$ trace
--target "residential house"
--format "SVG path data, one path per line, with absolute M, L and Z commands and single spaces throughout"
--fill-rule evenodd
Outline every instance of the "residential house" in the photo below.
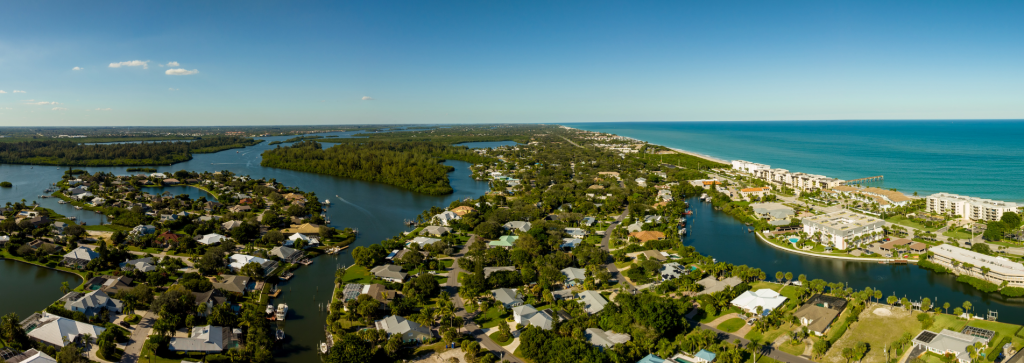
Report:
M 190 292 L 195 298 L 197 306 L 205 306 L 205 312 L 201 315 L 205 316 L 212 311 L 213 306 L 222 304 L 228 301 L 227 297 L 221 293 L 218 289 L 212 289 L 205 292 Z
M 524 304 L 523 296 L 514 289 L 506 288 L 499 288 L 491 291 L 493 298 L 498 302 L 502 304 L 507 308 L 512 308 Z
M 154 271 L 157 269 L 152 257 L 147 257 L 133 260 L 127 260 L 119 265 L 123 271 L 132 271 L 134 270 L 142 272 L 149 272 Z
M 736 298 L 731 301 L 731 304 L 749 313 L 756 313 L 758 307 L 762 307 L 762 314 L 766 315 L 783 304 L 788 299 L 775 291 L 770 289 L 761 289 L 756 291 L 746 291 Z
M 585 311 L 589 314 L 595 314 L 601 311 L 609 303 L 599 292 L 587 290 L 578 294 L 578 299 L 583 305 Z
M 289 247 L 281 246 L 277 246 L 270 250 L 269 255 L 277 257 L 284 261 L 292 263 L 301 259 L 305 255 L 300 251 Z
M 437 238 L 421 237 L 416 237 L 412 239 L 409 242 L 418 244 L 422 247 L 428 245 L 441 241 L 441 240 Z
M 920 332 L 912 341 L 913 347 L 923 347 L 929 351 L 942 356 L 949 354 L 953 355 L 959 363 L 969 363 L 974 361 L 968 352 L 967 348 L 981 342 L 983 348 L 987 348 L 988 343 L 992 336 L 985 338 L 977 335 L 988 335 L 986 334 L 966 334 L 945 329 L 937 333 L 927 330 Z
M 577 238 L 582 239 L 586 237 L 587 233 L 586 231 L 580 228 L 565 228 L 564 230 L 566 234 L 567 234 L 573 238 Z
M 611 330 L 607 331 L 597 328 L 587 328 L 583 336 L 593 345 L 606 348 L 610 348 L 615 345 L 624 343 L 629 341 L 632 338 L 627 334 L 617 333 Z
M 503 227 L 506 231 L 510 231 L 517 230 L 524 233 L 528 232 L 532 226 L 530 222 L 520 221 L 511 221 L 504 224 Z
M 219 353 L 228 347 L 233 340 L 233 334 L 230 327 L 208 326 L 194 327 L 189 338 L 185 338 L 175 337 L 170 339 L 167 349 L 173 352 L 188 352 Z
M 535 326 L 546 331 L 552 329 L 553 319 L 546 312 L 538 311 L 532 305 L 526 304 L 524 305 L 520 305 L 512 308 L 514 321 L 518 324 L 525 326 Z
M 448 227 L 438 226 L 426 226 L 422 231 L 422 233 L 432 236 L 437 237 L 442 237 L 452 232 L 452 229 Z
M 152 225 L 139 225 L 134 227 L 129 234 L 134 235 L 146 235 L 151 234 L 156 232 L 156 227 Z
M 512 272 L 517 270 L 515 266 L 501 266 L 499 267 L 483 267 L 483 272 L 486 280 L 492 273 L 502 271 Z
M 433 216 L 432 220 L 437 222 L 445 226 L 449 226 L 450 222 L 461 218 L 460 216 L 451 211 L 446 211 Z
M 226 231 L 230 231 L 235 228 L 242 226 L 242 222 L 238 220 L 233 220 L 222 223 L 222 228 Z
M 594 217 L 585 217 L 580 221 L 581 225 L 588 227 L 592 226 L 598 220 Z
M 217 244 L 225 240 L 227 237 L 223 235 L 215 233 L 203 235 L 197 238 L 197 242 L 204 245 L 212 245 Z
M 214 288 L 219 289 L 238 294 L 245 294 L 249 289 L 249 284 L 250 278 L 246 276 L 234 275 L 221 275 L 222 279 L 221 281 L 213 281 Z
M 472 212 L 475 212 L 475 209 L 471 207 L 467 206 L 459 206 L 452 209 L 450 210 L 454 213 L 460 217 Z
M 53 231 L 61 235 L 64 233 L 64 229 L 67 227 L 67 223 L 59 221 L 52 223 L 52 225 Z
M 96 290 L 86 294 L 77 300 L 66 302 L 64 308 L 68 310 L 81 312 L 90 317 L 94 316 L 104 309 L 112 313 L 120 313 L 123 308 L 123 304 L 120 300 L 114 299 L 101 290 Z
M 641 243 L 645 243 L 649 241 L 656 240 L 664 240 L 666 237 L 663 232 L 657 231 L 640 231 L 630 233 L 630 236 L 637 239 Z
M 233 271 L 238 272 L 246 265 L 250 263 L 257 263 L 262 267 L 265 275 L 273 271 L 277 267 L 278 263 L 275 261 L 269 260 L 259 257 L 241 254 L 235 254 L 231 256 L 229 266 Z
M 574 249 L 579 246 L 582 242 L 584 240 L 577 238 L 564 238 L 562 239 L 563 243 L 559 247 L 565 250 L 570 250 Z
M 565 284 L 568 286 L 574 286 L 579 283 L 582 283 L 586 278 L 586 271 L 583 269 L 571 267 L 568 267 L 561 270 L 561 273 L 566 277 Z
M 816 294 L 810 298 L 807 302 L 792 314 L 799 319 L 801 325 L 805 327 L 816 335 L 821 336 L 827 331 L 833 321 L 840 315 L 847 305 L 847 301 L 841 298 L 826 296 L 820 294 Z
M 3 354 L 3 358 L 6 358 L 6 363 L 57 363 L 57 360 L 50 356 L 33 348 L 18 354 L 10 355 Z
M 236 205 L 231 207 L 230 206 L 229 211 L 232 213 L 243 213 L 251 211 L 252 209 L 250 206 L 246 205 Z
M 420 342 L 428 340 L 432 338 L 432 333 L 430 329 L 408 320 L 400 316 L 393 315 L 374 322 L 377 329 L 386 331 L 389 336 L 394 335 L 399 335 L 403 342 Z
M 104 328 L 43 312 L 37 319 L 29 318 L 29 326 L 35 325 L 35 329 L 26 329 L 29 337 L 37 341 L 59 348 L 61 348 L 69 344 L 77 343 L 83 335 L 88 334 L 93 341 L 106 329 Z
M 508 249 L 514 247 L 515 243 L 519 238 L 519 236 L 510 235 L 506 235 L 498 238 L 498 240 L 492 241 L 489 242 L 489 247 L 502 247 Z
M 404 282 L 407 277 L 406 273 L 402 272 L 402 266 L 388 264 L 375 267 L 370 271 L 373 275 L 386 281 L 398 283 Z
M 79 247 L 64 255 L 63 264 L 66 266 L 76 268 L 82 268 L 94 259 L 99 257 L 99 254 L 86 247 Z

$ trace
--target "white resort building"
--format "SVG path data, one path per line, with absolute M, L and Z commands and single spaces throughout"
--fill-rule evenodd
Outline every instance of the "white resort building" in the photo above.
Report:
M 978 221 L 979 220 L 996 221 L 1000 220 L 1004 212 L 1016 212 L 1018 207 L 1017 203 L 991 200 L 974 197 L 970 197 L 947 193 L 937 193 L 927 197 L 926 207 L 926 211 L 939 214 L 958 215 L 965 219 Z
M 730 163 L 732 164 L 732 169 L 744 172 L 749 174 L 753 174 L 760 170 L 765 170 L 770 169 L 769 165 L 762 164 L 750 162 L 742 160 L 734 160 Z
M 873 240 L 862 237 L 876 232 L 880 237 L 884 221 L 880 219 L 855 213 L 847 210 L 802 219 L 804 231 L 807 235 L 813 235 L 817 232 L 821 232 L 822 243 L 832 243 L 837 249 L 846 249 Z
M 990 256 L 947 244 L 943 244 L 929 249 L 933 253 L 932 261 L 951 269 L 954 273 L 959 274 L 967 273 L 968 275 L 984 279 L 999 285 L 1005 282 L 1012 287 L 1024 287 L 1024 265 L 1002 257 Z M 983 274 L 982 267 L 988 267 L 988 273 Z M 953 260 L 958 262 L 959 267 L 953 267 Z M 964 267 L 964 263 L 971 265 L 969 270 Z
M 821 189 L 830 189 L 842 185 L 846 181 L 821 175 L 810 174 L 798 172 L 792 174 L 789 170 L 783 169 L 771 169 L 769 165 L 761 164 L 740 160 L 732 160 L 732 169 L 750 174 L 755 177 L 761 179 L 774 183 L 788 186 L 795 189 L 807 191 Z

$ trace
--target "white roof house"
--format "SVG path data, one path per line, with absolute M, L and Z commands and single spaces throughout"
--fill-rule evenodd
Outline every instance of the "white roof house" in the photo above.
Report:
M 207 234 L 198 239 L 197 242 L 201 244 L 207 245 L 211 245 L 219 243 L 226 239 L 227 237 L 223 235 L 215 233 Z
M 35 349 L 30 349 L 22 353 L 7 358 L 7 362 L 12 363 L 57 363 L 57 361 L 48 355 Z
M 967 351 L 967 347 L 979 342 L 987 347 L 989 339 L 953 331 L 944 328 L 941 332 L 937 333 L 931 331 L 925 330 L 920 333 L 914 338 L 912 342 L 914 346 L 923 346 L 929 351 L 942 355 L 949 353 L 953 354 L 960 363 L 969 363 L 972 359 Z
M 756 312 L 756 308 L 759 306 L 763 308 L 763 314 L 767 314 L 781 305 L 787 298 L 770 289 L 761 289 L 754 292 L 747 291 L 731 301 L 731 304 L 736 306 L 748 312 Z
M 104 309 L 114 313 L 122 312 L 123 304 L 120 300 L 114 299 L 101 290 L 96 290 L 86 294 L 77 300 L 66 302 L 64 308 L 68 310 L 81 312 L 90 317 L 95 315 Z
M 552 329 L 553 320 L 547 313 L 537 310 L 531 305 L 520 305 L 512 308 L 514 320 L 517 323 L 526 326 L 532 325 L 545 330 L 549 330 Z
M 430 329 L 408 320 L 400 316 L 391 315 L 381 320 L 376 321 L 375 325 L 377 329 L 385 330 L 390 335 L 399 334 L 402 338 L 403 342 L 419 341 L 423 341 L 432 337 L 432 333 Z
M 28 332 L 28 337 L 59 347 L 63 347 L 67 344 L 76 340 L 83 334 L 90 334 L 93 340 L 100 335 L 106 329 L 104 328 L 43 312 L 38 326 L 34 329 Z
M 411 238 L 410 242 L 418 244 L 421 246 L 424 246 L 432 244 L 440 241 L 442 240 L 437 238 L 421 237 L 416 237 L 412 239 Z
M 598 291 L 584 291 L 579 294 L 579 301 L 583 304 L 585 311 L 589 314 L 595 314 L 601 311 L 609 303 Z
M 568 267 L 560 271 L 565 277 L 570 286 L 575 285 L 575 280 L 584 281 L 586 278 L 586 271 L 579 268 Z
M 171 338 L 168 346 L 168 350 L 173 351 L 218 353 L 224 350 L 230 334 L 225 334 L 226 328 L 222 327 L 206 325 L 193 328 L 190 338 Z
M 261 266 L 268 262 L 266 259 L 254 256 L 239 254 L 235 254 L 230 257 L 231 261 L 229 265 L 233 270 L 239 270 L 248 263 L 253 262 L 260 264 Z
M 445 226 L 448 226 L 450 222 L 462 218 L 455 213 L 451 211 L 445 211 L 434 216 L 433 219 Z
M 524 232 L 528 232 L 532 226 L 530 222 L 520 221 L 511 221 L 504 224 L 503 227 L 504 229 L 509 230 L 515 229 Z

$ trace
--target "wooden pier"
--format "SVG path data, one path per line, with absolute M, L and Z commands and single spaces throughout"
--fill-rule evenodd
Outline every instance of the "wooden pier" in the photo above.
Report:
M 882 175 L 877 175 L 879 176 L 874 176 L 865 178 L 861 178 L 852 180 L 848 180 L 843 183 L 845 185 L 856 184 L 861 182 L 878 181 L 883 180 L 884 176 Z

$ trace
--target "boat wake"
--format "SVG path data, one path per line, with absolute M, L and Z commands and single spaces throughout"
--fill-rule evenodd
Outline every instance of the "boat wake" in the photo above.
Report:
M 371 217 L 375 217 L 371 212 L 364 208 L 350 202 L 346 200 L 338 195 L 336 195 L 337 198 L 344 203 L 345 203 L 352 206 L 361 212 Z

